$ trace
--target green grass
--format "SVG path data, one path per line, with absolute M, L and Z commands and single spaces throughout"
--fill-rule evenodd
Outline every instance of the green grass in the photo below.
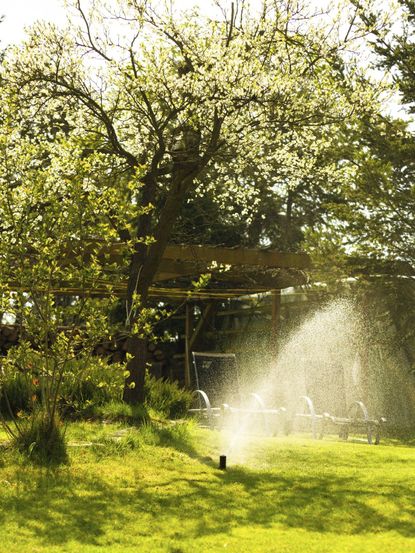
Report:
M 218 455 L 225 447 L 218 434 L 186 425 L 145 426 L 141 429 L 125 430 L 120 424 L 74 423 L 68 427 L 68 438 L 71 443 L 93 442 L 93 447 L 70 447 L 70 465 L 54 470 L 34 468 L 9 453 L 0 455 L 0 553 L 12 553 L 98 553 L 130 553 L 267 552 L 284 553 L 415 552 L 415 448 L 390 443 L 373 447 L 360 443 L 344 443 L 327 440 L 316 442 L 300 437 L 253 440 L 246 456 L 228 454 L 228 471 L 217 470 Z M 118 433 L 117 442 L 110 437 Z

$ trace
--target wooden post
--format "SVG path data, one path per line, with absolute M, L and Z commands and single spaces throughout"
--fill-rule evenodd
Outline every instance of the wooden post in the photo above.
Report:
M 186 388 L 190 388 L 191 384 L 191 380 L 190 376 L 191 372 L 191 365 L 192 361 L 191 356 L 191 342 L 193 331 L 193 326 L 194 312 L 193 305 L 188 302 L 186 304 L 185 333 L 185 384 Z
M 215 302 L 211 301 L 212 302 L 207 303 L 203 309 L 200 318 L 195 326 L 193 334 L 190 340 L 190 349 L 193 350 L 198 340 L 205 330 L 208 325 L 211 324 L 215 314 L 216 306 Z
M 276 354 L 277 353 L 278 347 L 278 341 L 280 330 L 281 303 L 281 290 L 272 290 L 271 294 L 272 298 L 272 306 L 271 341 L 272 348 Z

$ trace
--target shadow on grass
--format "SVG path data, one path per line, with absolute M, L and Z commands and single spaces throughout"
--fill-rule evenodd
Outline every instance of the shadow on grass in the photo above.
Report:
M 194 445 L 194 439 L 193 437 L 185 425 L 181 426 L 177 425 L 175 426 L 163 427 L 155 428 L 155 432 L 158 437 L 159 445 L 166 447 L 171 447 L 178 451 L 184 453 L 190 457 L 200 460 L 203 459 L 198 453 Z
M 235 468 L 222 477 L 227 486 L 238 483 L 243 485 L 250 497 L 247 513 L 247 518 L 257 524 L 266 526 L 273 522 L 277 521 L 289 527 L 296 527 L 316 532 L 332 532 L 340 534 L 359 534 L 395 531 L 406 537 L 415 537 L 415 506 L 412 501 L 413 491 L 405 485 L 383 486 L 380 481 L 376 488 L 364 485 L 353 477 L 318 476 L 313 478 L 309 476 L 289 478 L 271 473 L 265 473 Z
M 33 472 L 24 469 L 18 470 L 16 477 L 17 487 L 3 494 L 0 501 L 0 525 L 11 521 L 25 532 L 33 535 L 45 546 L 61 545 L 71 540 L 87 545 L 102 545 L 102 538 L 108 540 L 108 533 L 118 532 L 116 539 L 128 543 L 129 538 L 124 529 L 133 526 L 135 539 L 141 536 L 156 535 L 161 538 L 182 538 L 228 532 L 233 528 L 247 526 L 266 528 L 278 523 L 287 528 L 299 528 L 321 533 L 360 534 L 394 531 L 406 537 L 415 537 L 413 490 L 403 484 L 391 487 L 380 483 L 376 489 L 351 477 L 295 475 L 291 477 L 273 472 L 257 471 L 236 467 L 223 473 L 209 468 L 205 465 L 185 463 L 162 471 L 151 482 L 139 479 L 126 485 L 122 480 L 110 483 L 98 474 L 90 476 L 84 472 L 76 476 L 68 470 L 54 471 L 43 471 L 34 478 Z M 183 521 L 177 529 L 177 520 Z M 190 473 L 185 473 L 187 465 Z
M 110 505 L 110 491 L 108 487 L 97 479 L 90 478 L 75 479 L 64 476 L 61 471 L 43 470 L 35 479 L 32 472 L 23 469 L 16 474 L 17 485 L 13 494 L 9 491 L 2 496 L 0 502 L 1 507 L 0 520 L 2 525 L 11 522 L 22 530 L 22 535 L 31 535 L 41 542 L 47 545 L 61 544 L 71 540 L 79 541 L 90 544 L 96 544 L 98 536 L 103 534 L 103 524 L 109 515 Z M 15 538 L 17 542 L 21 536 L 17 531 Z

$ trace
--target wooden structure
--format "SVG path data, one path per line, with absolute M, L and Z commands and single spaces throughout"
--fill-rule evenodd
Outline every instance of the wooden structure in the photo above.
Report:
M 163 260 L 151 293 L 161 297 L 169 297 L 186 302 L 185 317 L 185 384 L 190 385 L 191 353 L 198 339 L 215 313 L 217 301 L 221 299 L 232 298 L 268 292 L 272 292 L 272 319 L 270 331 L 276 348 L 281 306 L 281 289 L 307 283 L 307 276 L 305 272 L 311 265 L 309 255 L 302 253 L 283 253 L 270 250 L 235 248 L 228 248 L 208 246 L 171 245 L 166 248 Z M 191 282 L 202 274 L 209 274 L 210 278 L 206 287 L 189 293 L 191 289 Z M 199 318 L 195 321 L 195 314 L 191 303 L 197 300 L 204 302 Z
M 214 295 L 218 297 L 237 297 L 249 293 L 258 293 L 307 283 L 306 270 L 311 267 L 310 257 L 304 253 L 289 253 L 267 250 L 237 247 L 233 248 L 193 245 L 168 245 L 165 250 L 159 267 L 150 290 L 150 296 L 160 298 L 185 299 L 192 290 L 192 282 L 202 274 L 210 274 L 211 278 L 207 289 L 202 289 L 191 295 L 201 299 Z M 126 244 L 121 242 L 114 242 L 110 245 L 96 240 L 68 245 L 67 253 L 62 259 L 62 264 L 69 263 L 74 257 L 81 258 L 85 264 L 94 254 L 109 268 L 105 279 L 81 286 L 74 282 L 61 282 L 52 292 L 62 295 L 84 295 L 105 296 L 111 293 L 123 297 L 127 294 L 127 270 L 130 253 Z
M 211 277 L 208 293 L 214 289 L 217 295 L 222 291 L 222 296 L 229 297 L 233 296 L 237 297 L 244 293 L 255 293 L 303 284 L 308 280 L 304 270 L 311 268 L 310 257 L 304 253 L 289 253 L 258 249 L 234 247 L 230 248 L 185 244 L 187 245 L 168 245 L 165 250 L 151 287 L 150 295 L 160 297 L 177 296 L 178 298 L 187 296 L 191 286 L 191 281 L 202 274 L 209 273 Z M 93 283 L 83 282 L 82 287 L 75 282 L 59 282 L 54 289 L 47 288 L 49 292 L 64 295 L 86 295 L 105 296 L 109 294 L 115 294 L 121 297 L 125 296 L 127 291 L 127 279 L 126 270 L 130 261 L 131 252 L 127 244 L 119 241 L 110 244 L 97 240 L 90 240 L 82 242 L 69 243 L 62 255 L 62 266 L 69 265 L 76 258 L 86 265 L 95 255 L 106 266 L 105 277 L 100 282 L 95 279 Z M 28 252 L 26 256 L 36 258 L 37 252 Z M 9 283 L 11 288 L 20 288 L 19 283 Z M 200 297 L 207 294 L 204 289 L 197 292 Z
M 217 301 L 270 292 L 272 292 L 272 318 L 271 333 L 275 339 L 278 333 L 281 304 L 281 289 L 306 284 L 308 279 L 305 271 L 311 267 L 310 257 L 304 253 L 279 252 L 267 249 L 233 248 L 197 245 L 184 245 L 172 244 L 167 246 L 148 295 L 156 301 L 177 305 L 185 304 L 185 385 L 190 383 L 190 356 L 197 340 L 215 313 Z M 118 241 L 109 244 L 98 239 L 68 244 L 67 253 L 62 259 L 62 264 L 69 263 L 76 257 L 86 263 L 95 255 L 108 267 L 102 280 L 81 286 L 74 282 L 59 282 L 54 289 L 48 291 L 58 295 L 81 296 L 106 296 L 110 294 L 125 298 L 127 291 L 127 269 L 131 253 L 127 244 Z M 204 274 L 209 276 L 207 285 L 203 287 L 195 287 L 194 283 Z M 193 303 L 197 301 L 202 307 L 200 316 L 196 317 Z M 36 256 L 35 252 L 27 254 Z
M 279 252 L 274 250 L 245 248 L 238 247 L 232 248 L 201 245 L 183 245 L 171 244 L 166 247 L 159 269 L 155 276 L 149 295 L 158 300 L 185 304 L 185 330 L 184 382 L 187 387 L 190 383 L 191 353 L 198 339 L 215 314 L 217 301 L 268 292 L 272 292 L 272 319 L 270 331 L 276 348 L 281 308 L 281 289 L 306 284 L 309 279 L 305 271 L 311 267 L 310 257 L 304 253 Z M 125 246 L 121 243 L 114 243 L 109 250 L 102 249 L 102 255 L 107 257 L 110 263 L 121 263 Z M 114 283 L 113 291 L 122 297 L 126 292 L 126 279 Z M 209 274 L 209 281 L 206 287 L 195 289 L 194 281 L 204 274 Z M 193 305 L 195 301 L 204 303 L 200 315 L 196 319 Z M 97 243 L 92 243 L 89 248 L 97 250 Z M 100 293 L 99 287 L 93 293 Z M 88 254 L 87 247 L 84 254 Z

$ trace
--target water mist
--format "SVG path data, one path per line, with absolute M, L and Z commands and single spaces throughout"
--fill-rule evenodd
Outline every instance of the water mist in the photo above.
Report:
M 383 328 L 381 333 L 374 322 L 369 324 L 367 314 L 360 312 L 352 300 L 335 300 L 313 313 L 281 342 L 278 355 L 272 362 L 266 375 L 256 379 L 254 374 L 243 391 L 248 411 L 259 407 L 249 392 L 258 392 L 267 407 L 285 407 L 287 419 L 303 408 L 301 396 L 308 396 L 312 399 L 316 412 L 341 417 L 346 417 L 350 404 L 361 399 L 367 406 L 372 417 L 385 415 L 389 417 L 396 417 L 396 411 L 400 412 L 409 405 L 408 393 L 415 397 L 414 383 L 408 383 L 398 366 L 400 361 L 397 355 L 391 355 L 388 334 L 390 330 Z M 254 436 L 275 432 L 283 432 L 283 417 L 263 416 L 247 412 L 230 417 L 224 424 L 222 452 L 228 456 L 230 462 L 244 462 L 248 447 Z M 396 395 L 401 395 L 401 406 L 396 405 Z M 264 362 L 258 359 L 259 366 Z

